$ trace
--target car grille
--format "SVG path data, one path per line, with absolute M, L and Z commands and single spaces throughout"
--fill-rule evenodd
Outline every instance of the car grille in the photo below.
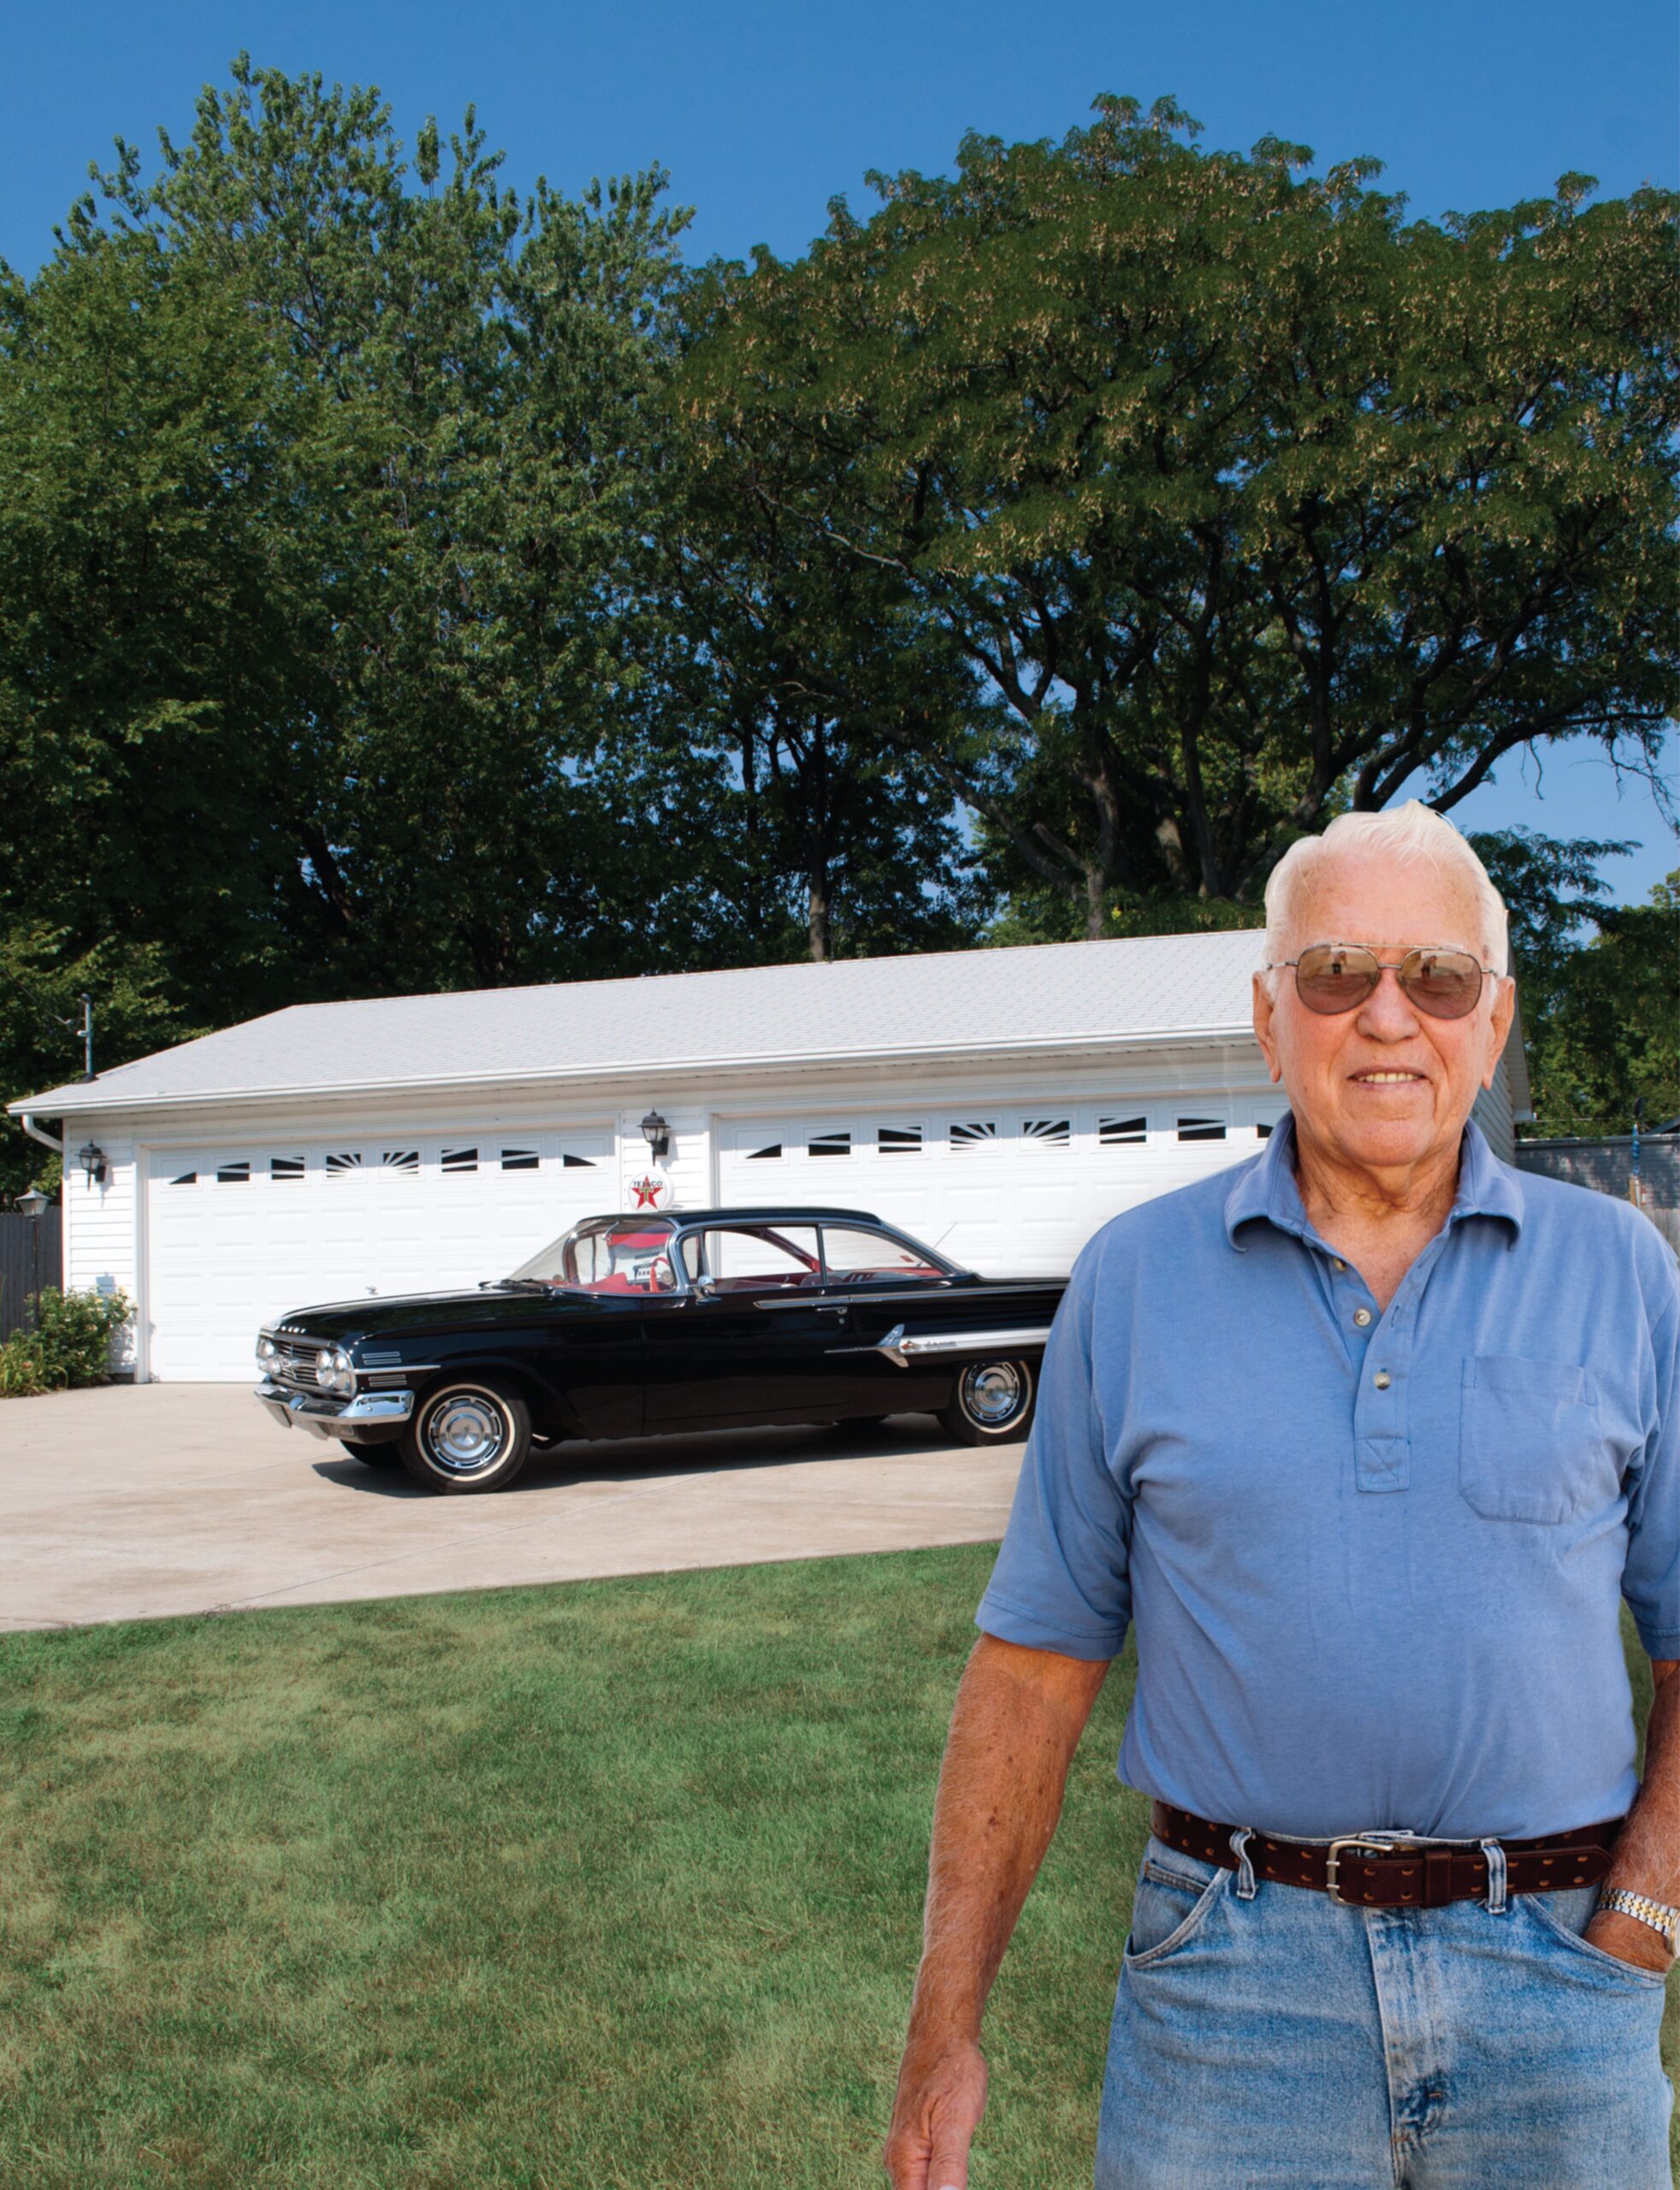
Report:
M 292 1335 L 276 1331 L 269 1334 L 277 1352 L 267 1366 L 271 1378 L 276 1382 L 305 1387 L 312 1390 L 320 1389 L 316 1373 L 316 1357 L 329 1342 L 300 1335 Z

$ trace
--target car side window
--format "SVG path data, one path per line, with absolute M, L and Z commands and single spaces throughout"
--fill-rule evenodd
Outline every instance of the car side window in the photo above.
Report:
M 875 1279 L 940 1276 L 945 1274 L 913 1245 L 883 1234 L 860 1228 L 825 1225 L 822 1228 L 825 1259 L 829 1277 L 848 1283 Z
M 819 1287 L 821 1281 L 821 1263 L 816 1228 L 812 1226 L 766 1224 L 749 1227 L 719 1227 L 687 1236 L 683 1243 L 683 1259 L 691 1280 L 705 1275 L 719 1293 L 747 1293 Z

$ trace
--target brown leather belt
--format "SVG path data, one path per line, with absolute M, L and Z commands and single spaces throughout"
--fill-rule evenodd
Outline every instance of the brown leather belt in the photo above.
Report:
M 1488 1883 L 1488 1862 L 1479 1844 L 1421 1840 L 1394 1833 L 1364 1833 L 1309 1843 L 1256 1833 L 1250 1834 L 1244 1849 L 1257 1879 L 1324 1891 L 1344 1903 L 1364 1907 L 1439 1907 L 1457 1900 L 1484 1898 Z M 1507 1892 L 1547 1891 L 1597 1883 L 1607 1874 L 1623 1820 L 1618 1819 L 1539 1839 L 1501 1839 L 1494 1843 L 1505 1854 Z M 1151 1809 L 1155 1837 L 1178 1851 L 1232 1870 L 1239 1867 L 1232 1841 L 1239 1828 L 1209 1821 L 1156 1800 Z

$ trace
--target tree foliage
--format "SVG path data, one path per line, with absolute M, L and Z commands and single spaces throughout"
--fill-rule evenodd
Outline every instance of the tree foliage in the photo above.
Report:
M 1636 1104 L 1642 1101 L 1648 1129 L 1680 1117 L 1680 870 L 1674 872 L 1640 905 L 1595 904 L 1589 915 L 1595 932 L 1585 945 L 1558 953 L 1523 991 L 1536 1134 L 1624 1134 L 1633 1128 Z
M 1252 898 L 1281 848 L 1345 801 L 1380 807 L 1421 772 L 1449 809 L 1516 748 L 1587 732 L 1635 762 L 1653 761 L 1680 681 L 1674 638 L 1677 385 L 1671 310 L 1674 201 L 1654 192 L 1587 209 L 1585 178 L 1565 177 L 1554 198 L 1440 224 L 1404 222 L 1402 203 L 1372 188 L 1369 162 L 1304 177 L 1305 150 L 1266 139 L 1247 157 L 1198 152 L 1176 107 L 1102 99 L 1097 121 L 1058 145 L 968 139 L 952 178 L 877 178 L 885 204 L 865 223 L 842 204 L 807 257 L 736 270 L 728 325 L 692 364 L 691 401 L 736 453 L 804 450 L 803 478 L 783 506 L 812 536 L 893 577 L 913 649 L 942 636 L 967 666 L 973 750 L 923 746 L 928 764 L 952 767 L 1011 872 L 1057 891 L 1099 934 L 1117 892 Z
M 860 220 L 842 203 L 804 257 L 688 269 L 657 169 L 582 191 L 512 192 L 475 120 L 401 144 L 379 95 L 240 61 L 151 163 L 121 143 L 33 280 L 0 269 L 0 1073 L 9 1095 L 74 1074 L 74 997 L 94 993 L 104 1064 L 294 1000 L 1061 936 L 1252 923 L 1268 867 L 1296 833 L 1423 780 L 1450 810 L 1511 752 L 1585 731 L 1628 765 L 1653 769 L 1677 688 L 1673 200 L 1650 191 L 1600 205 L 1571 176 L 1549 199 L 1436 224 L 1411 222 L 1364 162 L 1314 178 L 1298 146 L 1207 154 L 1178 109 L 1109 98 L 1060 145 L 968 139 L 949 177 L 879 177 L 880 209 Z M 1625 984 L 1643 947 L 1594 892 L 1597 848 L 1506 839 L 1498 853 L 1534 920 L 1520 942 L 1535 1025 L 1582 1027 L 1573 956 Z M 1558 1084 L 1606 1116 L 1622 1095 L 1557 1033 Z M 27 1181 L 31 1151 L 11 1141 L 0 1189 Z

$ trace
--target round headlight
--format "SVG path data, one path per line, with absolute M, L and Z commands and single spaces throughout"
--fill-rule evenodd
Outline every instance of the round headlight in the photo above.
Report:
M 258 1360 L 266 1364 L 273 1362 L 277 1358 L 278 1349 L 272 1339 L 263 1335 L 258 1340 L 256 1351 Z
M 346 1394 L 353 1394 L 355 1387 L 355 1375 L 352 1363 L 347 1352 L 340 1348 L 334 1348 L 332 1354 L 334 1388 Z
M 323 1350 L 316 1356 L 315 1370 L 317 1383 L 323 1388 L 332 1388 L 336 1382 L 335 1357 L 332 1351 Z

